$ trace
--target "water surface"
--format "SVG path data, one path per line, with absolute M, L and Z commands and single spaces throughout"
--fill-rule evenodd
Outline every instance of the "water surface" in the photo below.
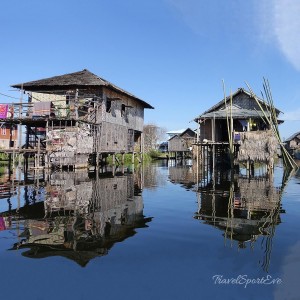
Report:
M 281 164 L 276 165 L 273 177 L 258 168 L 251 178 L 242 170 L 232 178 L 230 173 L 220 169 L 209 171 L 184 163 L 159 162 L 142 168 L 117 170 L 95 174 L 88 174 L 83 172 L 43 174 L 40 180 L 25 181 L 18 173 L 13 177 L 2 176 L 0 250 L 0 257 L 2 273 L 1 299 L 204 299 L 298 299 L 298 282 L 300 266 L 300 208 L 299 191 L 300 177 L 295 174 L 284 174 Z

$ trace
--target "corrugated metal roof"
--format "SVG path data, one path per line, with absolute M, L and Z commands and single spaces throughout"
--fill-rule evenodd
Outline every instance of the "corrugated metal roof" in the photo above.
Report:
M 180 134 L 186 130 L 187 129 L 182 129 L 178 130 L 175 130 L 166 132 L 166 134 L 171 134 L 169 135 L 176 134 Z

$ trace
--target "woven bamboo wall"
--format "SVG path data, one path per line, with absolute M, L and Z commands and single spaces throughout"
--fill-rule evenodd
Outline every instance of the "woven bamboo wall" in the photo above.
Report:
M 185 139 L 179 136 L 176 136 L 174 137 L 168 141 L 168 151 L 173 152 L 184 152 L 189 151 L 189 146 L 188 139 Z
M 111 111 L 106 113 L 106 107 L 103 107 L 102 113 L 103 117 L 102 121 L 114 123 L 125 126 L 132 129 L 139 131 L 143 131 L 144 115 L 144 109 L 142 105 L 129 97 L 108 89 L 103 87 L 103 97 L 105 105 L 106 105 L 108 99 L 114 99 L 119 98 L 116 100 L 112 100 L 111 105 Z M 126 107 L 124 113 L 122 113 L 122 103 Z
M 104 122 L 101 125 L 100 151 L 103 152 L 126 152 L 128 148 L 127 142 L 128 140 L 128 128 L 124 126 L 112 123 Z

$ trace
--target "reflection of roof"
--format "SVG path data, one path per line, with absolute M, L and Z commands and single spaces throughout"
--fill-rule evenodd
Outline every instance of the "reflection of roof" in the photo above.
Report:
M 232 239 L 239 241 L 246 241 L 250 240 L 253 235 L 262 235 L 266 234 L 265 231 L 269 226 L 279 225 L 281 222 L 280 217 L 275 218 L 272 223 L 269 217 L 263 217 L 257 220 L 242 218 L 215 217 L 215 219 L 210 215 L 206 215 L 200 214 L 195 216 L 195 218 L 205 221 L 205 223 L 221 230 L 226 232 L 224 233 L 230 234 Z
M 58 247 L 39 245 L 38 246 L 32 245 L 26 245 L 26 248 L 30 248 L 30 250 L 23 252 L 22 255 L 29 258 L 45 258 L 53 256 L 61 256 L 67 258 L 76 262 L 81 266 L 84 267 L 88 264 L 89 261 L 98 256 L 102 256 L 106 254 L 107 254 L 107 249 L 103 248 L 97 249 L 97 251 L 93 250 L 89 251 L 74 251 L 70 249 L 65 249 L 62 247 Z
M 79 264 L 80 266 L 85 267 L 89 261 L 96 257 L 107 255 L 109 250 L 112 248 L 115 243 L 120 242 L 136 234 L 136 228 L 145 228 L 149 226 L 146 224 L 152 220 L 152 218 L 146 218 L 141 214 L 136 216 L 136 219 L 131 223 L 129 223 L 119 226 L 117 231 L 113 234 L 104 237 L 100 236 L 90 236 L 85 239 L 80 239 L 76 241 L 76 249 L 67 248 L 62 244 L 43 244 L 42 241 L 35 243 L 27 243 L 15 244 L 11 250 L 14 250 L 24 248 L 30 248 L 30 250 L 23 252 L 22 255 L 29 258 L 44 258 L 54 256 L 61 256 L 72 260 Z

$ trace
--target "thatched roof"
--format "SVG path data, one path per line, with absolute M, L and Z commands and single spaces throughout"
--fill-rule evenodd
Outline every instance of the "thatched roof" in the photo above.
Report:
M 104 86 L 118 92 L 130 97 L 142 103 L 145 108 L 153 108 L 150 104 L 138 98 L 132 94 L 122 89 L 102 78 L 94 74 L 85 68 L 84 70 L 77 72 L 61 75 L 43 79 L 22 83 L 12 85 L 12 87 L 22 89 L 29 91 L 43 92 L 48 91 L 76 89 L 99 88 Z
M 213 118 L 213 117 L 217 118 L 222 119 L 227 117 L 225 106 L 225 102 L 224 99 L 223 99 L 193 120 L 197 122 L 198 119 L 203 118 Z M 247 109 L 242 107 L 238 107 L 233 105 L 233 118 L 235 118 L 244 119 L 262 117 L 262 113 L 261 112 L 254 109 Z M 226 101 L 228 105 L 229 104 L 230 98 L 234 99 L 237 96 L 241 94 L 245 94 L 249 99 L 253 101 L 253 105 L 257 104 L 252 94 L 244 89 L 243 88 L 239 88 L 236 92 L 231 95 L 226 97 Z M 261 103 L 262 107 L 269 107 L 267 103 L 262 99 L 258 98 L 258 101 Z M 277 115 L 281 112 L 280 110 L 275 108 Z

